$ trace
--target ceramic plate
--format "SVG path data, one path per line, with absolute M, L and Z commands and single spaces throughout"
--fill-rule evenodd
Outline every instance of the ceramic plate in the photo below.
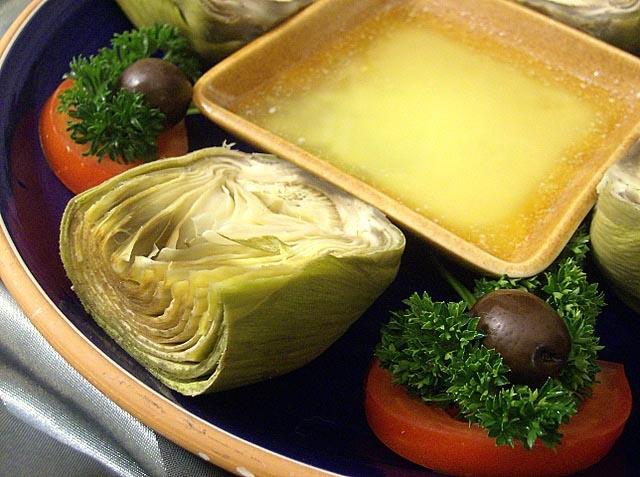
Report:
M 433 474 L 394 455 L 378 441 L 367 426 L 363 409 L 363 383 L 381 323 L 388 319 L 388 310 L 400 308 L 402 300 L 414 291 L 428 290 L 436 299 L 454 299 L 452 294 L 439 280 L 426 259 L 430 251 L 422 241 L 410 236 L 398 279 L 342 339 L 312 363 L 281 378 L 227 392 L 187 399 L 163 387 L 116 346 L 84 312 L 65 277 L 57 250 L 58 226 L 63 209 L 71 195 L 47 168 L 38 140 L 37 121 L 39 110 L 60 80 L 74 54 L 90 54 L 108 43 L 113 33 L 131 27 L 114 2 L 107 0 L 35 0 L 0 44 L 0 211 L 3 233 L 0 237 L 0 276 L 39 330 L 66 359 L 111 399 L 153 428 L 189 450 L 236 473 L 263 475 L 298 475 L 333 474 L 379 476 L 428 476 Z M 609 305 L 598 324 L 604 346 L 601 358 L 625 363 L 634 394 L 638 398 L 640 317 L 627 310 L 605 289 Z M 589 475 L 631 475 L 638 464 L 637 436 L 640 430 L 636 408 L 614 450 Z M 236 140 L 202 117 L 190 117 L 188 124 L 192 149 Z M 239 148 L 249 150 L 248 146 L 238 143 Z

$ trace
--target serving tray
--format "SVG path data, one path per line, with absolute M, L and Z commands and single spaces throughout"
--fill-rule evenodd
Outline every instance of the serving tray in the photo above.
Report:
M 546 268 L 558 254 L 595 202 L 595 188 L 606 168 L 621 156 L 640 135 L 640 59 L 513 3 L 501 0 L 463 0 L 452 2 L 437 0 L 388 1 L 384 0 L 319 0 L 298 15 L 214 66 L 196 83 L 193 100 L 209 118 L 233 134 L 261 148 L 294 162 L 379 208 L 404 227 L 411 230 L 437 248 L 478 270 L 495 275 L 530 276 Z M 302 76 L 299 94 L 288 91 L 284 95 L 312 95 L 316 91 L 314 71 L 326 66 L 313 58 L 330 55 L 332 45 L 343 39 L 365 35 L 359 29 L 395 6 L 408 10 L 403 18 L 423 16 L 452 30 L 466 31 L 479 43 L 495 43 L 495 49 L 512 50 L 530 70 L 535 64 L 582 84 L 575 87 L 578 93 L 585 86 L 600 88 L 624 104 L 624 113 L 618 118 L 619 124 L 562 185 L 550 204 L 539 216 L 512 253 L 504 254 L 487 247 L 450 227 L 443 226 L 441 221 L 396 198 L 396 189 L 385 192 L 372 180 L 347 171 L 347 167 L 357 169 L 360 165 L 339 166 L 330 160 L 326 144 L 314 146 L 324 152 L 314 153 L 303 144 L 288 141 L 268 126 L 260 126 L 243 111 L 243 104 L 253 104 L 254 98 L 265 94 L 260 85 L 272 83 L 287 89 L 291 77 Z M 340 138 L 349 126 L 344 122 L 332 129 L 330 120 L 322 119 L 323 127 Z M 407 135 L 407 141 L 414 141 L 417 151 L 424 137 L 431 137 L 428 126 L 421 135 Z M 446 190 L 457 185 L 454 177 L 448 182 L 428 185 Z M 520 167 L 506 165 L 505 175 L 522 173 Z M 488 224 L 476 225 L 480 234 L 490 235 Z M 371 35 L 394 35 L 381 27 Z M 412 42 L 414 64 L 421 51 Z M 475 168 L 484 166 L 480 163 L 463 172 L 473 176 Z M 351 118 L 358 122 L 358 114 L 368 114 L 358 109 Z M 461 84 L 473 83 L 474 79 L 471 73 Z M 393 153 L 374 149 L 369 155 Z M 338 54 L 352 54 L 351 50 L 337 49 Z M 458 136 L 464 141 L 465 130 L 461 129 Z M 503 90 L 496 88 L 493 94 L 500 96 Z M 427 156 L 423 160 L 427 168 L 431 159 Z M 498 125 L 507 121 L 496 116 Z M 428 100 L 421 107 L 430 109 Z M 392 142 L 405 140 L 404 134 L 399 138 Z M 382 25 L 390 23 L 385 16 Z M 405 130 L 416 128 L 407 124 Z M 373 114 L 381 114 L 372 107 Z

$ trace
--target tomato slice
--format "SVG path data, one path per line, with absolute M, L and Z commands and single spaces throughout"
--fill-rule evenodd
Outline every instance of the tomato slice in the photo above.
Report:
M 601 371 L 597 377 L 600 383 L 594 386 L 592 396 L 583 402 L 578 413 L 560 429 L 563 435 L 562 444 L 551 450 L 538 441 L 531 450 L 527 450 L 518 442 L 514 448 L 496 445 L 479 426 L 466 423 L 452 417 L 440 408 L 428 405 L 410 396 L 403 387 L 393 383 L 390 372 L 382 368 L 377 360 L 372 365 L 366 382 L 365 407 L 368 422 L 376 436 L 389 448 L 411 461 L 434 470 L 452 475 L 487 476 L 556 476 L 574 473 L 593 465 L 606 455 L 622 432 L 632 406 L 631 392 L 622 364 L 599 361 Z
M 74 142 L 67 131 L 68 115 L 57 110 L 59 102 L 59 95 L 72 85 L 72 80 L 67 79 L 60 84 L 45 104 L 40 116 L 39 129 L 41 144 L 46 158 L 54 173 L 64 185 L 74 193 L 78 193 L 97 185 L 105 180 L 114 176 L 141 163 L 142 161 L 126 164 L 114 161 L 106 158 L 99 162 L 96 156 L 86 156 L 82 154 L 88 150 L 88 145 L 81 145 Z M 183 121 L 163 132 L 158 138 L 158 154 L 160 158 L 177 156 L 185 154 L 188 150 L 188 141 L 185 123 Z

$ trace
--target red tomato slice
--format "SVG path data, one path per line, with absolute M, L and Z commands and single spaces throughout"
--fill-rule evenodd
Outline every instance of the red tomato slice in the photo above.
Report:
M 59 95 L 73 84 L 71 80 L 65 80 L 58 87 L 45 104 L 40 116 L 39 129 L 41 144 L 46 158 L 52 170 L 65 186 L 76 194 L 99 184 L 105 180 L 114 176 L 141 163 L 141 161 L 127 164 L 120 163 L 106 158 L 99 162 L 95 156 L 83 156 L 89 146 L 74 143 L 66 129 L 69 116 L 58 111 Z M 177 156 L 185 154 L 188 150 L 188 143 L 186 127 L 183 120 L 175 126 L 163 132 L 158 138 L 158 154 L 160 158 Z
M 485 476 L 559 476 L 574 473 L 593 465 L 606 455 L 622 432 L 632 406 L 631 391 L 622 365 L 608 362 L 598 362 L 602 370 L 596 378 L 601 382 L 594 387 L 592 396 L 584 402 L 579 411 L 570 422 L 560 428 L 563 435 L 563 442 L 553 450 L 538 442 L 528 451 L 518 442 L 514 448 L 499 446 L 479 427 L 453 418 L 440 408 L 428 405 L 410 396 L 402 386 L 393 384 L 390 372 L 380 367 L 376 359 L 371 368 L 366 382 L 365 405 L 368 422 L 373 431 L 382 442 L 395 452 L 411 461 L 434 470 L 452 475 L 480 477 Z

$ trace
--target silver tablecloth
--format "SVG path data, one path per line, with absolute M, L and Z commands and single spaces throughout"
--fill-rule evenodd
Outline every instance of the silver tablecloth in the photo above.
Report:
M 0 476 L 43 476 L 56 477 L 115 476 L 132 477 L 225 476 L 230 475 L 184 450 L 153 431 L 111 402 L 61 358 L 39 333 L 25 316 L 2 284 L 0 284 Z M 0 36 L 7 29 L 13 20 L 30 0 L 0 0 Z

